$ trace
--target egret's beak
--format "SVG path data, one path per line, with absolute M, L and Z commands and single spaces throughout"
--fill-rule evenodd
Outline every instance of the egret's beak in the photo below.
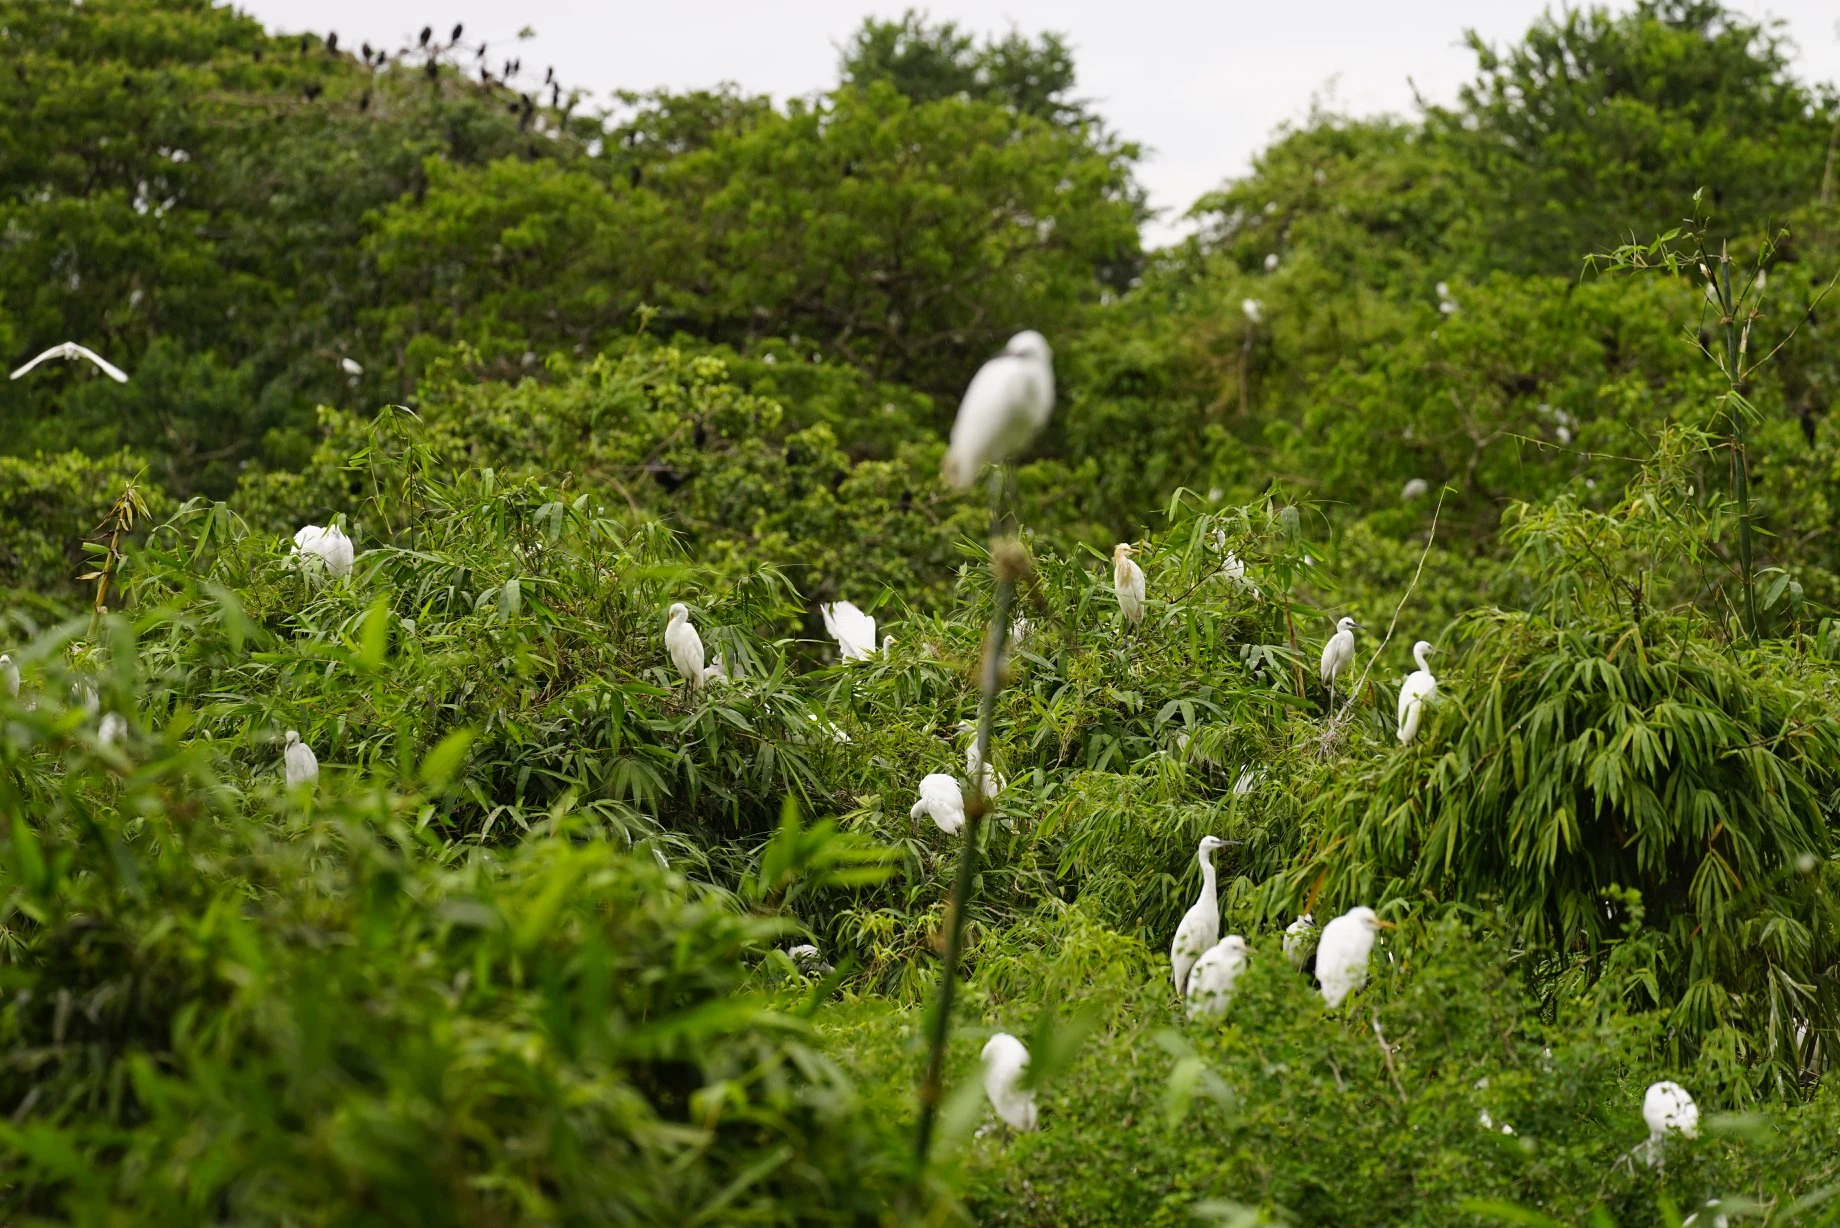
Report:
M 1397 929 L 1396 923 L 1384 920 L 1376 919 L 1376 925 L 1378 928 L 1391 929 Z

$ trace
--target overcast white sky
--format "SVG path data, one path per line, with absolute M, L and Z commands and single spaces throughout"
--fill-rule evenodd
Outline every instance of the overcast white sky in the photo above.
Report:
M 464 21 L 467 40 L 483 37 L 505 54 L 520 54 L 527 74 L 554 65 L 564 83 L 603 95 L 615 89 L 685 88 L 727 81 L 781 98 L 822 89 L 834 82 L 838 48 L 868 14 L 895 17 L 911 6 L 981 32 L 1056 30 L 1068 36 L 1076 52 L 1082 92 L 1121 133 L 1150 150 L 1140 174 L 1165 217 L 1149 237 L 1166 238 L 1195 197 L 1242 171 L 1279 124 L 1306 115 L 1315 96 L 1350 114 L 1409 110 L 1413 87 L 1433 101 L 1449 100 L 1473 71 L 1473 57 L 1460 41 L 1467 26 L 1497 45 L 1514 40 L 1548 4 L 1543 0 L 1199 0 L 1009 0 L 994 6 L 943 0 L 925 5 L 883 0 L 707 0 L 703 3 L 622 3 L 598 0 L 239 0 L 238 6 L 278 31 L 336 31 L 348 47 L 366 41 L 395 48 L 428 23 L 443 32 Z M 1835 0 L 1740 0 L 1733 6 L 1752 15 L 1780 17 L 1800 50 L 1798 69 L 1804 80 L 1840 80 L 1840 37 Z M 537 34 L 519 47 L 514 36 L 525 25 Z

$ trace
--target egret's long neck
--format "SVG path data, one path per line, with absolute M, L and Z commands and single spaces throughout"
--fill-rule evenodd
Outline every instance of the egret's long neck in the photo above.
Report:
M 1414 658 L 1419 670 L 1423 672 L 1429 672 L 1429 667 L 1425 655 L 1428 650 L 1427 647 L 1422 644 L 1414 649 Z
M 1212 849 L 1200 851 L 1199 858 L 1203 875 L 1202 900 L 1213 901 L 1217 898 L 1217 882 L 1216 871 L 1212 861 Z

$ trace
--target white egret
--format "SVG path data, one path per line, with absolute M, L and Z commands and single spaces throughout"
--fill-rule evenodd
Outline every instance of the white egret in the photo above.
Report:
M 17 667 L 12 660 L 9 654 L 0 654 L 0 685 L 3 685 L 9 697 L 18 698 L 21 684 L 21 678 Z
M 313 751 L 301 740 L 297 731 L 289 729 L 285 735 L 284 768 L 286 783 L 290 788 L 300 784 L 310 784 L 318 780 L 319 764 Z
M 28 373 L 40 364 L 52 359 L 76 360 L 80 358 L 88 360 L 109 377 L 120 383 L 128 382 L 128 375 L 89 349 L 76 343 L 67 341 L 48 349 L 12 372 L 9 378 L 16 380 Z
M 822 954 L 816 946 L 811 944 L 798 944 L 787 949 L 786 953 L 801 973 L 808 976 L 820 976 L 828 974 L 833 970 L 832 966 L 822 958 Z
M 965 821 L 964 802 L 961 787 L 956 778 L 944 773 L 932 773 L 923 778 L 919 790 L 919 799 L 910 810 L 910 819 L 916 820 L 927 815 L 943 833 L 949 835 L 959 835 Z
M 1247 966 L 1250 952 L 1245 939 L 1238 935 L 1229 935 L 1202 953 L 1190 972 L 1187 989 L 1187 1015 L 1191 1020 L 1199 1016 L 1219 1017 L 1225 1013 L 1234 983 Z
M 1404 485 L 1401 492 L 1401 501 L 1408 502 L 1427 496 L 1430 488 L 1428 481 L 1421 477 L 1415 477 L 1408 480 Z
M 1051 416 L 1054 400 L 1054 382 L 1051 351 L 1043 336 L 1031 330 L 1012 336 L 1002 354 L 985 363 L 972 380 L 961 403 L 942 465 L 942 474 L 951 486 L 969 488 L 986 465 L 1002 462 L 1025 448 Z
M 1006 779 L 991 766 L 983 763 L 979 754 L 977 738 L 978 725 L 970 721 L 961 721 L 956 728 L 961 733 L 968 734 L 970 738 L 966 753 L 967 780 L 976 785 L 985 797 L 994 799 L 1006 784 Z
M 1236 780 L 1232 791 L 1236 795 L 1242 796 L 1251 794 L 1265 774 L 1262 770 L 1255 770 L 1249 767 L 1244 767 Z
M 1219 919 L 1216 872 L 1212 859 L 1213 850 L 1225 846 L 1225 841 L 1209 834 L 1199 841 L 1197 856 L 1202 871 L 1203 883 L 1199 897 L 1185 914 L 1178 927 L 1171 946 L 1172 980 L 1178 994 L 1186 994 L 1189 976 L 1198 957 L 1219 940 Z
M 1283 952 L 1293 967 L 1301 972 L 1316 949 L 1318 937 L 1312 915 L 1306 912 L 1286 927 L 1282 945 Z
M 1264 260 L 1264 267 L 1267 272 L 1275 271 L 1279 266 L 1281 262 L 1281 258 L 1278 253 L 1272 252 L 1267 254 Z
M 337 525 L 324 527 L 310 524 L 300 529 L 294 536 L 294 553 L 301 562 L 313 568 L 323 567 L 326 573 L 335 578 L 349 576 L 353 566 L 354 550 L 350 539 Z
M 363 367 L 350 357 L 341 357 L 340 362 L 340 369 L 349 376 L 358 376 L 363 374 Z
M 126 735 L 128 728 L 125 718 L 113 711 L 103 715 L 99 725 L 97 739 L 99 744 L 105 746 L 113 746 Z
M 1643 1116 L 1650 1132 L 1646 1147 L 1646 1160 L 1651 1167 L 1660 1162 L 1665 1137 L 1672 1132 L 1690 1139 L 1696 1137 L 1699 1118 L 1698 1106 L 1685 1088 L 1673 1081 L 1658 1081 L 1648 1088 L 1643 1101 Z
M 1024 1044 L 1011 1034 L 1000 1032 L 990 1038 L 981 1053 L 984 1069 L 984 1088 L 991 1104 L 1000 1118 L 1013 1130 L 1028 1131 L 1037 1128 L 1037 1112 L 1034 1091 L 1019 1087 L 1030 1063 L 1030 1056 Z
M 664 635 L 665 645 L 674 664 L 693 689 L 699 688 L 705 682 L 705 652 L 700 636 L 689 620 L 689 613 L 686 605 L 678 601 L 669 607 L 669 620 Z
M 707 686 L 716 683 L 726 684 L 730 682 L 725 661 L 719 654 L 717 660 L 705 666 L 701 676 L 701 685 Z
M 1253 298 L 1247 298 L 1242 301 L 1242 310 L 1248 320 L 1255 325 L 1262 321 L 1263 305 L 1261 301 Z
M 1338 675 L 1353 661 L 1355 653 L 1355 631 L 1359 626 L 1352 617 L 1343 617 L 1338 622 L 1336 631 L 1325 644 L 1321 654 L 1320 673 L 1322 682 L 1330 688 L 1331 696 L 1330 703 L 1333 708 Z
M 1114 550 L 1114 589 L 1122 612 L 1126 620 L 1133 624 L 1140 623 L 1144 615 L 1145 601 L 1145 577 L 1143 571 L 1130 557 L 1136 551 L 1127 543 L 1118 543 Z
M 1398 740 L 1403 745 L 1411 742 L 1415 736 L 1422 719 L 1424 708 L 1437 698 L 1437 680 L 1429 670 L 1426 655 L 1435 650 L 1429 642 L 1419 641 L 1414 645 L 1413 656 L 1419 668 L 1405 679 L 1398 698 Z
M 885 659 L 891 655 L 895 642 L 895 638 L 890 634 L 884 634 L 881 645 L 881 653 Z
M 820 609 L 826 630 L 838 644 L 842 659 L 846 661 L 871 659 L 876 650 L 876 620 L 847 600 L 835 603 L 821 604 Z
M 1365 985 L 1368 973 L 1368 963 L 1378 930 L 1390 924 L 1380 920 L 1371 908 L 1360 906 L 1330 921 L 1323 929 L 1317 947 L 1316 975 L 1326 1004 L 1332 1008 L 1339 1007 L 1345 998 Z

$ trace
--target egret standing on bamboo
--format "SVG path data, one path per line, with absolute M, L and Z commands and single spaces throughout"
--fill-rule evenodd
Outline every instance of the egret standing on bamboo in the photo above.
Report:
M 1225 846 L 1226 841 L 1208 834 L 1199 841 L 1197 856 L 1202 871 L 1203 885 L 1198 899 L 1185 914 L 1177 929 L 1171 946 L 1172 978 L 1177 995 L 1186 995 L 1190 973 L 1200 955 L 1219 940 L 1219 920 L 1216 871 L 1211 859 L 1215 849 Z
M 1339 674 L 1352 662 L 1355 654 L 1355 631 L 1359 626 L 1352 617 L 1343 617 L 1338 622 L 1336 631 L 1325 644 L 1321 655 L 1320 674 L 1322 682 L 1330 688 L 1330 708 L 1334 706 L 1336 685 Z
M 876 650 L 876 620 L 848 601 L 820 605 L 820 610 L 826 630 L 838 644 L 841 658 L 846 661 L 871 659 Z
M 986 465 L 1000 463 L 1021 451 L 1049 419 L 1055 401 L 1051 351 L 1043 336 L 1031 330 L 1012 336 L 1002 354 L 984 364 L 969 384 L 956 416 L 941 473 L 950 484 L 961 489 L 969 488 Z
M 1674 1081 L 1659 1081 L 1648 1088 L 1644 1098 L 1643 1115 L 1650 1132 L 1646 1147 L 1646 1161 L 1651 1168 L 1660 1162 L 1666 1136 L 1673 1132 L 1689 1139 L 1696 1137 L 1699 1115 L 1696 1103 L 1684 1087 Z
M 1379 919 L 1372 909 L 1362 906 L 1353 909 L 1329 922 L 1323 929 L 1317 948 L 1316 974 L 1325 1003 L 1332 1008 L 1339 1007 L 1347 995 L 1362 988 L 1367 980 L 1369 959 L 1379 929 L 1390 925 Z
M 1130 557 L 1136 550 L 1127 543 L 1120 543 L 1115 546 L 1113 557 L 1114 565 L 1114 589 L 1124 618 L 1133 625 L 1141 623 L 1145 607 L 1145 577 L 1141 568 Z
M 290 788 L 302 784 L 312 784 L 318 780 L 319 766 L 315 753 L 301 740 L 297 730 L 288 730 L 285 735 L 284 772 L 286 783 Z
M 984 1066 L 984 1086 L 990 1102 L 1000 1118 L 1013 1130 L 1030 1131 L 1037 1126 L 1037 1110 L 1033 1091 L 1019 1087 L 1030 1063 L 1030 1055 L 1022 1042 L 1011 1034 L 1000 1032 L 993 1036 L 983 1048 L 981 1055 Z
M 705 680 L 705 651 L 699 634 L 690 622 L 687 606 L 680 602 L 669 606 L 669 620 L 664 635 L 665 642 L 669 655 L 679 671 L 693 689 L 701 688 Z
M 1218 1018 L 1225 1013 L 1234 983 L 1247 966 L 1249 959 L 1249 950 L 1245 939 L 1238 935 L 1230 935 L 1205 951 L 1195 963 L 1190 973 L 1187 990 L 1187 1012 L 1190 1019 L 1202 1016 Z
M 959 835 L 965 821 L 963 793 L 958 781 L 950 775 L 942 773 L 932 773 L 923 778 L 919 790 L 919 800 L 910 808 L 910 819 L 917 820 L 924 815 L 930 817 L 939 829 L 947 835 Z
M 322 567 L 326 573 L 334 578 L 342 578 L 351 574 L 354 558 L 354 549 L 350 538 L 336 525 L 323 527 L 309 524 L 298 531 L 294 538 L 294 553 L 299 561 L 311 567 Z
M 1412 652 L 1418 669 L 1406 678 L 1398 697 L 1398 740 L 1402 745 L 1410 743 L 1415 736 L 1421 722 L 1424 708 L 1437 698 L 1437 680 L 1429 670 L 1425 657 L 1435 649 L 1428 641 L 1418 641 Z

